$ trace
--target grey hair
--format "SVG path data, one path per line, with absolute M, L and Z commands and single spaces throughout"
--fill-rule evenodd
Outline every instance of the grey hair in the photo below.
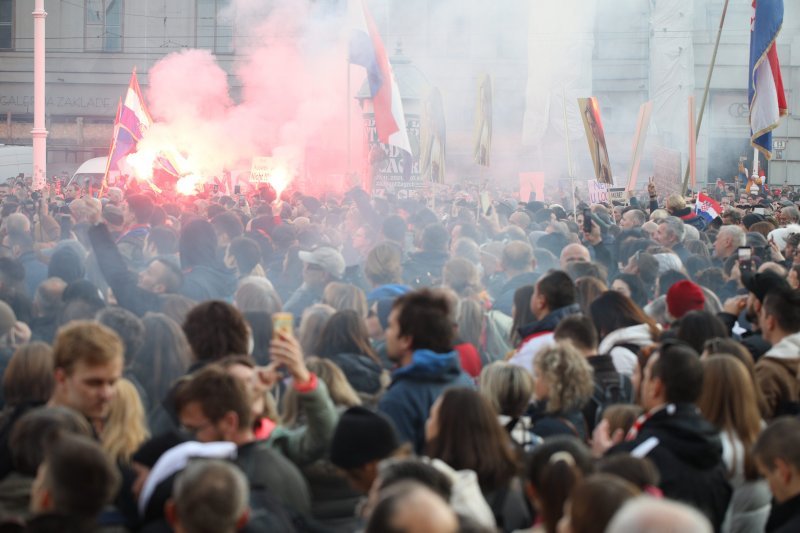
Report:
M 214 459 L 192 460 L 185 469 L 177 476 L 173 490 L 173 496 L 179 522 L 188 533 L 224 533 L 237 531 L 237 523 L 247 510 L 249 497 L 249 487 L 244 475 L 239 468 L 228 462 Z
M 728 235 L 732 240 L 734 244 L 738 247 L 746 246 L 746 235 L 743 229 L 737 225 L 725 225 L 720 228 L 717 238 L 718 239 L 724 235 Z
M 678 502 L 665 499 L 657 499 L 647 496 L 639 496 L 628 501 L 615 515 L 606 529 L 607 533 L 670 533 L 676 531 L 688 533 L 712 533 L 712 527 L 707 518 L 694 508 Z
M 683 242 L 685 235 L 685 226 L 683 222 L 680 218 L 672 216 L 668 216 L 658 223 L 661 224 L 666 224 L 671 234 L 677 237 L 677 242 Z

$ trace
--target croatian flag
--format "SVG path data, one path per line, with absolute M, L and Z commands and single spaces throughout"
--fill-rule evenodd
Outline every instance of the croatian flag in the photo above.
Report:
M 350 0 L 348 5 L 351 28 L 349 47 L 349 61 L 366 68 L 378 136 L 381 143 L 395 146 L 411 154 L 411 150 L 406 125 L 401 98 L 385 49 L 375 24 L 365 5 L 365 0 Z
M 135 151 L 137 143 L 142 137 L 145 131 L 152 125 L 152 121 L 141 93 L 136 74 L 135 68 L 132 73 L 131 78 L 124 101 L 119 105 L 114 127 L 114 132 L 108 165 L 110 169 L 116 169 L 120 160 L 129 154 Z
M 695 204 L 695 211 L 696 215 L 703 218 L 708 223 L 709 223 L 722 214 L 722 209 L 719 203 L 717 202 L 711 197 L 702 193 L 700 193 Z
M 772 138 L 771 131 L 777 127 L 781 116 L 787 114 L 787 106 L 776 46 L 776 40 L 782 25 L 784 9 L 783 0 L 752 0 L 752 6 L 749 75 L 749 88 L 751 142 L 752 146 L 760 151 L 769 160 L 772 156 Z

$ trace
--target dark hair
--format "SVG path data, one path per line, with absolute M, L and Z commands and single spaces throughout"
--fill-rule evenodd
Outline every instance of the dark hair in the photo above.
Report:
M 123 343 L 125 360 L 127 365 L 131 365 L 144 343 L 145 339 L 145 328 L 140 318 L 126 309 L 119 307 L 107 307 L 99 312 L 96 317 L 97 321 L 113 330 L 119 336 Z
M 44 404 L 51 398 L 54 386 L 54 362 L 52 349 L 47 343 L 37 341 L 18 347 L 9 361 L 2 377 L 3 399 L 6 406 L 18 406 L 26 404 Z
M 529 458 L 526 469 L 527 480 L 536 490 L 541 500 L 540 516 L 548 532 L 556 531 L 556 527 L 563 514 L 564 504 L 575 486 L 583 477 L 591 473 L 593 468 L 593 461 L 590 450 L 576 437 L 559 435 L 549 438 L 535 448 Z
M 707 311 L 694 310 L 687 313 L 672 327 L 676 334 L 676 338 L 686 343 L 699 353 L 703 351 L 705 343 L 708 339 L 729 337 L 730 332 L 721 319 L 714 314 Z
M 615 475 L 607 474 L 593 474 L 577 485 L 571 493 L 570 524 L 572 533 L 592 533 L 605 530 L 618 510 L 627 502 L 639 494 L 639 489 L 629 482 Z
M 694 275 L 694 281 L 699 285 L 709 290 L 713 293 L 719 296 L 721 300 L 725 299 L 721 296 L 725 290 L 726 281 L 722 269 L 716 267 L 712 267 L 701 270 Z
M 703 367 L 698 354 L 692 347 L 679 342 L 667 341 L 659 349 L 659 356 L 651 366 L 651 379 L 659 378 L 663 382 L 667 403 L 695 403 L 699 397 L 703 386 Z
M 421 249 L 425 251 L 446 251 L 450 236 L 443 224 L 435 223 L 433 224 L 427 225 L 423 231 L 421 241 Z
M 46 450 L 44 463 L 46 467 L 45 485 L 50 491 L 53 502 L 53 511 L 86 520 L 94 520 L 104 507 L 115 498 L 121 481 L 119 472 L 98 443 L 86 436 L 63 434 L 49 445 Z
M 567 265 L 566 270 L 567 273 L 572 279 L 577 281 L 579 278 L 588 277 L 596 279 L 605 284 L 608 278 L 607 269 L 603 266 L 597 263 L 582 261 L 573 261 Z
M 383 235 L 388 239 L 398 242 L 403 243 L 407 229 L 407 224 L 405 220 L 398 215 L 393 215 L 388 217 L 383 221 L 382 230 Z
M 154 206 L 152 201 L 149 197 L 142 194 L 134 194 L 126 198 L 129 210 L 133 213 L 137 223 L 142 224 L 148 223 L 152 214 Z
M 589 313 L 601 339 L 616 330 L 642 324 L 648 324 L 651 336 L 654 341 L 660 336 L 660 332 L 654 320 L 647 315 L 634 303 L 632 299 L 617 291 L 612 290 L 604 293 L 589 305 Z
M 257 242 L 247 237 L 238 236 L 231 241 L 227 252 L 235 258 L 237 267 L 240 275 L 247 275 L 260 263 L 262 255 L 261 250 Z
M 582 315 L 574 315 L 563 318 L 554 331 L 554 336 L 557 341 L 564 340 L 570 340 L 579 350 L 596 350 L 599 342 L 597 331 L 591 319 Z
M 630 297 L 638 307 L 643 308 L 647 303 L 648 298 L 647 291 L 641 279 L 638 275 L 625 273 L 618 274 L 612 279 L 610 287 L 612 286 L 614 281 L 618 280 L 621 281 L 627 285 L 631 293 Z
M 179 241 L 179 248 L 181 267 L 185 269 L 197 266 L 218 266 L 217 252 L 218 240 L 213 226 L 207 221 L 199 219 L 195 219 L 187 223 L 182 229 Z
M 684 280 L 688 280 L 687 276 L 679 271 L 672 269 L 666 271 L 658 276 L 658 281 L 659 295 L 666 295 L 670 287 L 677 282 Z
M 63 433 L 67 432 L 91 437 L 92 431 L 87 420 L 72 409 L 65 407 L 41 407 L 29 411 L 20 417 L 12 427 L 8 443 L 9 449 L 14 470 L 25 476 L 35 477 L 38 469 L 44 458 L 46 445 L 54 440 Z
M 189 312 L 183 325 L 183 330 L 191 347 L 196 360 L 213 361 L 220 359 L 228 355 L 248 353 L 248 334 L 246 322 L 241 313 L 234 306 L 222 301 L 206 301 L 196 306 Z
M 503 488 L 518 473 L 519 465 L 507 433 L 498 420 L 495 412 L 488 400 L 475 390 L 464 388 L 449 388 L 441 395 L 438 416 L 439 433 L 428 441 L 426 450 L 429 457 L 441 459 L 456 470 L 472 470 L 476 472 L 483 493 Z
M 205 416 L 213 423 L 220 421 L 228 412 L 234 412 L 238 417 L 238 429 L 245 429 L 252 426 L 253 416 L 250 396 L 243 382 L 238 378 L 229 373 L 223 366 L 213 364 L 205 367 L 195 373 L 177 389 L 175 400 L 176 412 L 180 413 L 189 403 L 197 402 Z
M 157 255 L 170 255 L 178 252 L 178 236 L 175 230 L 166 226 L 155 226 L 150 229 L 147 238 L 147 242 L 155 247 Z
M 710 258 L 698 255 L 690 255 L 684 262 L 685 268 L 690 274 L 694 273 L 693 280 L 697 273 L 711 267 L 712 265 Z
M 380 481 L 379 490 L 382 491 L 393 485 L 405 481 L 417 481 L 439 495 L 448 503 L 451 499 L 453 483 L 449 477 L 432 465 L 417 458 L 389 459 L 379 463 L 378 481 Z
M 183 273 L 173 260 L 162 257 L 154 257 L 148 264 L 148 266 L 154 262 L 159 262 L 165 269 L 158 281 L 164 285 L 164 294 L 173 294 L 179 291 L 183 283 Z
M 449 352 L 453 349 L 454 333 L 453 323 L 450 317 L 450 304 L 445 297 L 429 289 L 423 289 L 403 295 L 396 300 L 392 308 L 396 310 L 400 336 L 410 336 L 412 340 L 411 348 L 414 350 L 427 349 L 437 353 L 444 353 Z
M 224 211 L 212 217 L 211 223 L 218 235 L 223 234 L 223 233 L 231 240 L 242 235 L 244 231 L 244 227 L 240 218 L 234 213 L 228 211 Z
M 192 355 L 191 349 L 183 331 L 177 323 L 166 315 L 159 313 L 148 313 L 142 318 L 144 343 L 131 369 L 133 373 L 144 388 L 150 401 L 155 404 L 165 398 L 173 382 L 185 373 L 190 363 Z
M 611 474 L 627 481 L 643 490 L 649 487 L 656 487 L 660 482 L 660 475 L 658 469 L 652 461 L 645 457 L 637 457 L 627 454 L 613 454 L 599 459 L 596 464 L 596 472 Z
M 775 467 L 775 460 L 779 458 L 800 471 L 800 420 L 794 417 L 784 416 L 773 420 L 767 428 L 762 431 L 752 450 L 753 456 L 772 472 Z
M 575 304 L 577 295 L 575 286 L 572 280 L 566 272 L 560 270 L 556 270 L 546 274 L 538 280 L 536 286 L 540 295 L 545 299 L 550 310 L 554 310 Z
M 371 345 L 364 321 L 355 310 L 348 310 L 336 311 L 328 320 L 321 333 L 314 353 L 322 358 L 335 356 L 341 354 L 351 354 L 366 355 L 378 364 L 383 365 Z
M 510 340 L 515 347 L 523 340 L 519 332 L 520 328 L 529 324 L 536 320 L 535 316 L 531 310 L 530 301 L 535 289 L 534 285 L 525 285 L 515 290 L 513 298 L 514 311 L 512 319 L 512 325 L 510 335 Z
M 800 291 L 796 290 L 771 290 L 766 295 L 763 302 L 764 310 L 765 314 L 773 317 L 782 331 L 789 333 L 794 333 L 800 331 Z
M 65 246 L 56 250 L 51 257 L 48 269 L 47 278 L 57 277 L 69 284 L 84 278 L 85 274 L 85 270 L 83 261 L 73 249 L 67 246 Z
M 583 313 L 588 314 L 589 305 L 609 289 L 604 282 L 597 277 L 587 276 L 576 279 L 575 283 L 578 302 Z

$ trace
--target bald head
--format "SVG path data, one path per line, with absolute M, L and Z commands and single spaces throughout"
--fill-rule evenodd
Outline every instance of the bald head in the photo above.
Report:
M 712 528 L 707 518 L 697 510 L 684 504 L 664 499 L 657 499 L 646 496 L 641 496 L 631 500 L 622 507 L 613 518 L 606 531 L 610 533 L 669 533 L 678 531 L 686 533 L 712 533 Z
M 390 487 L 381 495 L 381 499 L 375 507 L 366 528 L 366 533 L 382 533 L 388 531 L 402 531 L 408 533 L 456 533 L 459 528 L 457 516 L 453 510 L 443 498 L 423 485 L 415 482 L 401 482 Z
M 577 243 L 572 243 L 563 248 L 560 257 L 560 268 L 565 271 L 568 265 L 573 262 L 590 262 L 591 258 L 589 250 L 584 246 Z
M 501 262 L 504 269 L 508 274 L 513 275 L 523 272 L 529 272 L 533 270 L 534 266 L 533 251 L 531 246 L 525 242 L 517 241 L 513 241 L 505 246 L 503 250 L 502 258 Z

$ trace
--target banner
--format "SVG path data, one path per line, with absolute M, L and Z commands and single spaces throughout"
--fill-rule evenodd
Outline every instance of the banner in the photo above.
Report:
M 654 180 L 658 192 L 662 197 L 666 197 L 672 194 L 681 194 L 682 185 L 681 180 L 681 154 L 679 150 L 675 150 L 662 147 L 657 147 L 654 151 Z
M 423 189 L 428 183 L 420 173 L 419 161 L 409 153 L 396 146 L 381 143 L 377 129 L 374 116 L 366 115 L 364 120 L 368 154 L 368 167 L 366 175 L 370 177 L 372 195 L 384 197 L 388 194 L 395 194 L 399 199 L 408 198 L 411 191 Z M 420 116 L 407 115 L 407 134 L 412 144 L 419 142 L 420 134 Z
M 612 174 L 603 129 L 599 106 L 596 97 L 579 98 L 578 103 L 583 119 L 584 127 L 589 148 L 592 159 L 595 176 L 598 182 L 609 184 L 613 184 Z
M 613 201 L 626 202 L 627 198 L 627 192 L 626 188 L 622 187 L 617 187 L 613 188 L 608 188 L 608 196 L 609 200 L 613 202 Z
M 272 169 L 272 157 L 253 157 L 252 161 L 250 177 L 250 181 L 254 183 L 268 183 L 271 169 Z
M 446 125 L 441 93 L 438 88 L 434 87 L 430 91 L 423 105 L 420 129 L 420 153 L 419 158 L 421 176 L 435 183 L 444 183 L 445 179 L 446 157 Z
M 599 182 L 596 180 L 588 180 L 589 188 L 589 203 L 592 204 L 604 203 L 609 201 L 609 198 L 607 184 Z
M 487 74 L 481 79 L 478 90 L 478 96 L 476 108 L 476 116 L 474 132 L 473 149 L 474 159 L 476 163 L 482 166 L 489 167 L 492 138 L 492 112 L 493 104 L 492 81 L 491 76 Z
M 632 160 L 628 178 L 628 182 L 625 188 L 626 191 L 635 190 L 641 158 L 645 145 L 647 133 L 652 113 L 653 105 L 652 101 L 648 101 L 641 105 L 638 116 L 636 131 L 633 142 Z

